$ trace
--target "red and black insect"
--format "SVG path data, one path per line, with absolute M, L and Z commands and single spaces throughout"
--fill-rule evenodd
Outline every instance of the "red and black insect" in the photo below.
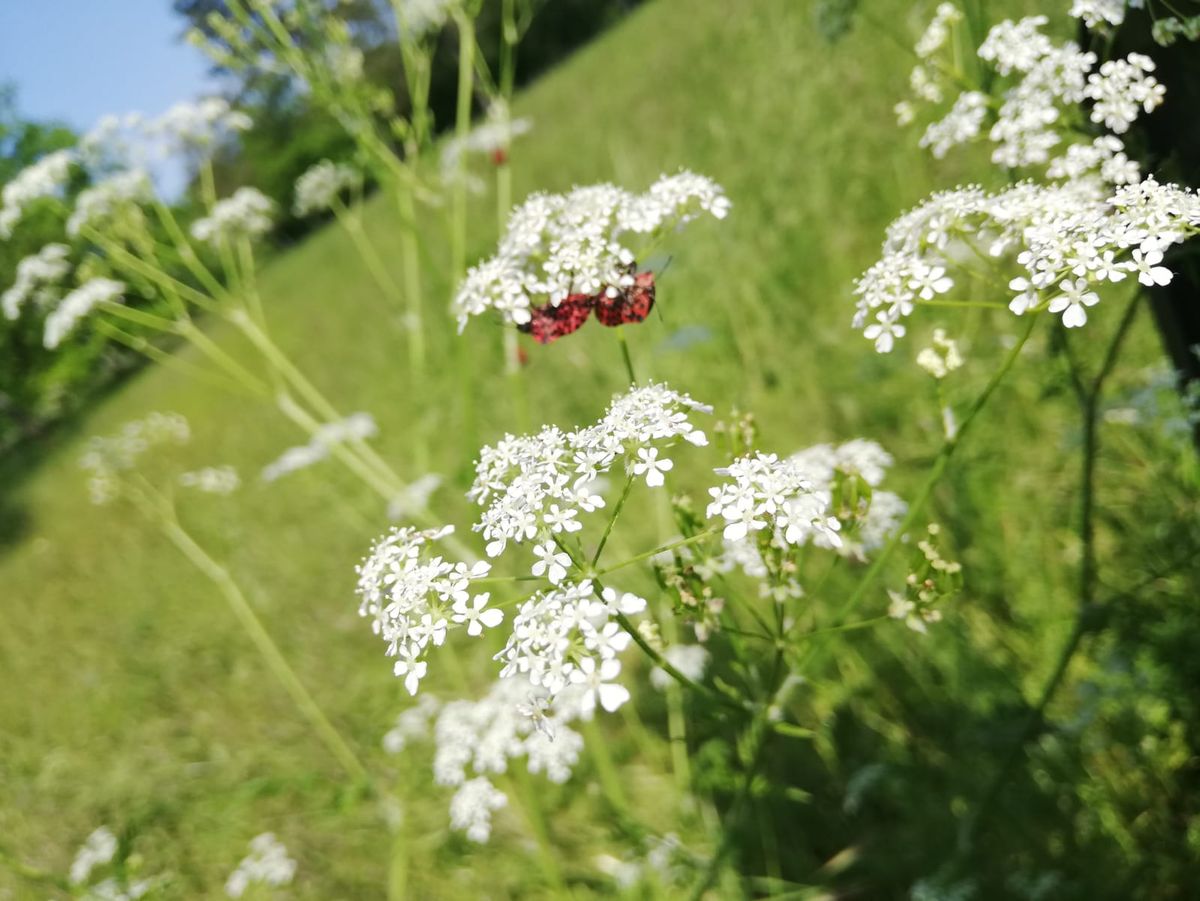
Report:
M 570 294 L 556 306 L 549 304 L 531 310 L 531 321 L 517 326 L 519 330 L 529 334 L 540 344 L 548 344 L 579 329 L 593 310 L 601 324 L 612 327 L 645 321 L 654 306 L 656 293 L 654 272 L 647 271 L 635 274 L 633 285 L 617 289 L 611 297 L 607 288 L 594 295 Z

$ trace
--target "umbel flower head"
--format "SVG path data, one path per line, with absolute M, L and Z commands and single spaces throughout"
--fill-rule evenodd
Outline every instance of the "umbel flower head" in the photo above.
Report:
M 199 219 L 191 225 L 191 234 L 197 240 L 214 243 L 240 238 L 257 238 L 269 232 L 273 226 L 274 206 L 272 201 L 255 188 L 244 186 L 235 191 L 233 195 L 216 203 L 209 216 Z
M 345 163 L 335 163 L 326 159 L 314 165 L 297 178 L 295 185 L 293 211 L 298 216 L 307 216 L 330 209 L 342 193 L 361 190 L 363 177 L 357 168 Z
M 22 307 L 31 299 L 37 308 L 45 308 L 58 297 L 54 289 L 72 268 L 69 258 L 70 248 L 64 244 L 52 243 L 43 246 L 37 253 L 24 258 L 17 265 L 15 283 L 0 296 L 0 305 L 7 319 L 14 320 L 19 317 Z
M 98 277 L 89 280 L 73 290 L 58 303 L 46 318 L 44 325 L 43 344 L 48 349 L 57 348 L 64 338 L 99 304 L 107 302 L 120 302 L 126 286 L 121 282 L 108 278 Z
M 187 419 L 180 414 L 154 412 L 141 419 L 128 422 L 115 435 L 106 437 L 96 436 L 89 440 L 79 465 L 89 474 L 88 487 L 92 503 L 104 504 L 114 500 L 121 493 L 121 479 L 124 474 L 135 469 L 145 454 L 160 447 L 186 444 L 190 439 L 190 429 Z
M 549 542 L 552 553 L 554 535 L 580 530 L 579 515 L 604 506 L 604 499 L 593 490 L 593 483 L 620 461 L 629 476 L 642 478 L 650 488 L 662 485 L 674 462 L 662 453 L 681 439 L 699 447 L 708 443 L 705 434 L 690 421 L 690 414 L 712 410 L 665 385 L 651 383 L 614 398 L 603 418 L 591 426 L 567 432 L 549 425 L 536 435 L 517 437 L 508 435 L 496 445 L 483 448 L 476 464 L 476 478 L 467 495 L 485 509 L 474 528 L 483 534 L 489 558 L 502 554 L 508 543 Z M 556 569 L 548 569 L 554 582 Z M 544 560 L 548 568 L 556 564 Z
M 629 269 L 655 236 L 707 213 L 721 220 L 731 207 L 721 187 L 705 177 L 684 170 L 676 175 L 661 177 L 645 194 L 635 194 L 610 184 L 579 187 L 565 194 L 536 193 L 513 211 L 496 255 L 470 269 L 453 302 L 462 329 L 470 317 L 495 309 L 506 323 L 528 324 L 536 307 L 559 304 L 571 294 L 595 295 L 599 292 L 633 287 L 633 274 Z
M 487 562 L 453 563 L 432 552 L 432 542 L 452 532 L 454 528 L 448 526 L 438 530 L 419 531 L 409 528 L 395 528 L 375 543 L 368 556 L 358 568 L 359 614 L 372 619 L 372 630 L 386 641 L 388 656 L 396 658 L 394 673 L 405 680 L 405 685 L 410 694 L 416 694 L 421 680 L 427 672 L 426 656 L 430 649 L 443 644 L 449 631 L 462 629 L 472 636 L 480 636 L 486 628 L 498 627 L 504 616 L 500 610 L 488 607 L 490 593 L 474 591 L 472 581 L 485 577 L 492 567 Z

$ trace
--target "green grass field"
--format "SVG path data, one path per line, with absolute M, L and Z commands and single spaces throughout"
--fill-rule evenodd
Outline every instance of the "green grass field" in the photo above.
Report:
M 12 542 L 0 548 L 0 849 L 35 868 L 63 874 L 80 842 L 100 823 L 128 836 L 150 873 L 171 871 L 178 897 L 215 897 L 252 836 L 272 829 L 300 862 L 296 883 L 281 897 L 382 898 L 392 880 L 419 898 L 534 897 L 551 892 L 533 861 L 529 827 L 514 809 L 502 814 L 491 844 L 478 849 L 448 833 L 445 791 L 430 786 L 426 753 L 387 758 L 379 740 L 408 699 L 355 608 L 353 565 L 387 524 L 380 502 L 331 461 L 268 485 L 253 475 L 299 437 L 276 412 L 159 367 L 145 370 L 45 446 L 30 449 L 3 491 Z M 937 317 L 923 316 L 895 354 L 879 357 L 850 326 L 852 279 L 874 259 L 887 222 L 935 188 L 990 176 L 979 158 L 933 163 L 892 120 L 910 62 L 902 48 L 866 25 L 832 47 L 817 35 L 807 3 L 761 0 L 733 14 L 726 0 L 655 0 L 523 93 L 515 107 L 536 125 L 514 148 L 516 195 L 608 179 L 641 190 L 661 172 L 689 166 L 724 185 L 735 207 L 726 222 L 698 221 L 674 242 L 656 316 L 627 332 L 639 370 L 703 400 L 756 414 L 765 448 L 785 453 L 820 441 L 872 437 L 896 454 L 899 491 L 915 483 L 940 439 L 931 383 L 911 362 Z M 1051 668 L 1073 620 L 1072 522 L 1078 428 L 1051 345 L 1039 338 L 957 460 L 931 511 L 950 528 L 968 590 L 929 638 L 894 631 L 839 650 L 835 682 L 815 708 L 829 715 L 830 736 L 795 762 L 813 776 L 813 803 L 780 820 L 789 872 L 819 882 L 819 868 L 841 851 L 880 855 L 910 881 L 935 869 L 931 848 L 953 836 L 931 810 L 952 811 L 985 782 L 1009 733 L 987 733 L 1001 709 L 1023 710 Z M 371 410 L 382 428 L 375 446 L 406 476 L 432 469 L 449 478 L 432 503 L 449 520 L 466 508 L 460 492 L 471 448 L 520 427 L 502 370 L 500 327 L 478 320 L 458 340 L 443 304 L 451 285 L 428 282 L 435 380 L 409 384 L 402 335 L 343 232 L 329 227 L 268 263 L 261 284 L 276 335 L 343 411 Z M 188 465 L 236 464 L 247 485 L 230 499 L 197 496 L 181 511 L 187 526 L 234 572 L 303 681 L 375 771 L 393 775 L 409 801 L 396 855 L 375 805 L 349 794 L 336 763 L 293 711 L 212 587 L 131 510 L 90 506 L 77 461 L 83 441 L 154 409 L 182 411 L 194 425 Z M 526 377 L 534 422 L 580 423 L 594 417 L 624 381 L 616 338 L 593 324 L 572 339 L 530 351 Z M 669 828 L 673 794 L 661 713 L 646 699 L 638 732 L 618 717 L 603 723 L 629 791 L 650 824 Z M 549 828 L 577 897 L 620 893 L 596 873 L 591 857 L 616 845 L 595 792 L 538 789 L 550 807 Z M 1072 836 L 1049 800 L 1022 815 L 1048 817 L 1029 860 L 1092 854 L 1115 871 L 1161 839 L 1138 825 L 1136 803 L 1112 836 Z M 1116 452 L 1100 461 L 1111 515 L 1100 537 L 1106 556 L 1123 548 L 1122 516 L 1174 507 L 1157 461 L 1132 470 Z M 944 320 L 968 348 L 962 398 L 977 392 L 1013 327 L 973 312 Z M 861 769 L 886 758 L 895 765 L 885 778 L 927 795 L 929 808 L 908 807 L 892 789 L 866 803 L 874 818 L 856 820 L 843 798 Z M 1120 379 L 1125 386 L 1160 356 L 1149 317 L 1139 318 Z M 493 197 L 472 206 L 473 257 L 489 253 L 496 234 Z M 923 21 L 903 3 L 872 12 L 907 43 Z M 366 211 L 374 240 L 396 260 L 391 209 L 374 202 Z M 53 891 L 0 869 L 0 897 L 45 897 Z M 470 410 L 465 415 L 455 366 L 471 367 Z M 1138 767 L 1137 756 L 1105 762 L 1093 778 Z M 1173 763 L 1143 793 L 1175 792 Z M 908 855 L 887 844 L 912 830 L 923 834 Z M 444 252 L 438 216 L 428 216 L 434 257 Z M 1116 307 L 1095 313 L 1102 332 L 1116 323 Z M 1115 587 L 1137 580 L 1118 568 L 1104 574 Z M 596 775 L 585 761 L 573 784 L 587 786 Z M 1062 695 L 1075 716 L 1078 694 Z

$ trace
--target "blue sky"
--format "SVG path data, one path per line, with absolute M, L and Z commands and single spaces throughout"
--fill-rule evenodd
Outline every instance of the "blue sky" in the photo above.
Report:
M 24 115 L 37 119 L 57 119 L 85 131 L 103 114 L 136 111 L 151 115 L 159 113 L 176 101 L 214 90 L 206 76 L 206 60 L 198 51 L 179 41 L 183 20 L 171 12 L 171 0 L 0 0 L 0 81 L 17 84 L 19 108 Z

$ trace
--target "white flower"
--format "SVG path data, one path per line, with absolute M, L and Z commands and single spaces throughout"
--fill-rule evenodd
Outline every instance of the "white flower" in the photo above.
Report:
M 950 372 L 960 368 L 963 363 L 962 358 L 955 341 L 947 337 L 945 331 L 939 328 L 934 330 L 931 341 L 931 346 L 921 350 L 917 357 L 917 364 L 936 379 L 942 379 Z
M 240 485 L 240 479 L 236 470 L 230 465 L 218 467 L 206 467 L 200 470 L 181 473 L 178 479 L 180 485 L 198 490 L 202 492 L 223 495 L 227 495 L 237 490 Z
M 191 227 L 191 234 L 197 240 L 211 243 L 227 241 L 237 238 L 258 238 L 272 230 L 275 208 L 273 202 L 254 187 L 242 186 L 230 197 L 215 203 L 209 216 L 197 220 Z
M 126 286 L 121 282 L 106 278 L 98 277 L 89 280 L 65 296 L 46 318 L 44 325 L 43 343 L 48 350 L 57 348 L 65 337 L 99 304 L 112 302 L 119 303 Z
M 614 681 L 621 672 L 621 663 L 613 658 L 603 660 L 598 666 L 593 658 L 588 657 L 581 661 L 579 667 L 572 674 L 572 681 L 582 686 L 584 691 L 580 699 L 580 716 L 585 719 L 591 719 L 598 703 L 606 712 L 613 713 L 631 698 L 628 688 Z
M 296 216 L 305 216 L 328 210 L 343 192 L 360 190 L 362 185 L 362 174 L 350 164 L 338 163 L 325 159 L 314 165 L 297 178 L 295 185 L 293 210 Z
M 649 487 L 658 487 L 663 485 L 665 480 L 663 473 L 670 471 L 673 467 L 673 461 L 668 459 L 658 460 L 658 448 L 640 448 L 637 452 L 639 460 L 632 468 L 635 475 L 644 475 L 646 483 Z
M 72 166 L 78 161 L 76 151 L 67 149 L 51 152 L 22 170 L 5 185 L 0 193 L 0 239 L 10 239 L 14 228 L 23 216 L 26 207 L 35 200 L 56 195 L 61 191 L 69 178 Z
M 1073 0 L 1069 13 L 1072 17 L 1082 19 L 1087 28 L 1094 29 L 1105 25 L 1118 26 L 1124 22 L 1126 0 Z M 1138 4 L 1130 3 L 1131 7 Z
M 437 713 L 441 707 L 441 703 L 433 695 L 425 694 L 420 696 L 416 703 L 398 715 L 392 728 L 383 737 L 382 744 L 385 751 L 391 754 L 400 754 L 410 742 L 426 738 L 429 732 L 430 721 Z
M 360 411 L 349 415 L 343 419 L 323 424 L 316 431 L 308 444 L 289 448 L 278 458 L 263 468 L 260 476 L 263 481 L 271 482 L 287 474 L 312 465 L 326 458 L 337 444 L 361 440 L 375 436 L 378 432 L 378 427 L 371 413 Z M 392 504 L 413 502 L 435 489 L 439 481 L 436 477 L 426 477 L 410 486 L 404 499 L 394 500 Z
M 54 289 L 70 270 L 71 265 L 68 259 L 70 248 L 63 244 L 53 243 L 44 245 L 36 254 L 25 257 L 17 263 L 15 283 L 0 296 L 0 306 L 8 320 L 18 319 L 22 306 L 32 299 L 37 307 L 44 308 L 57 299 Z
M 487 608 L 490 593 L 481 593 L 469 601 L 466 597 L 459 597 L 452 606 L 453 614 L 450 619 L 457 624 L 467 623 L 467 634 L 471 636 L 481 635 L 484 628 L 495 628 L 503 621 L 503 612 L 495 608 Z
M 644 612 L 647 607 L 647 600 L 629 592 L 618 592 L 610 586 L 603 589 L 601 597 L 609 613 L 613 615 L 619 613 L 629 616 Z
M 722 189 L 708 178 L 686 171 L 660 178 L 645 194 L 633 194 L 608 183 L 577 188 L 566 194 L 534 194 L 512 212 L 496 254 L 471 269 L 455 295 L 454 305 L 461 329 L 471 317 L 495 309 L 507 323 L 521 324 L 529 322 L 532 308 L 557 303 L 572 293 L 592 294 L 633 284 L 631 270 L 639 251 L 653 235 L 665 233 L 704 214 L 723 219 L 731 206 Z
M 115 835 L 105 826 L 101 826 L 90 834 L 73 859 L 69 872 L 70 882 L 74 885 L 79 885 L 87 881 L 93 869 L 111 861 L 117 850 L 118 842 Z
M 161 141 L 164 153 L 201 150 L 209 152 L 225 137 L 234 132 L 244 131 L 250 128 L 252 121 L 244 112 L 233 110 L 227 101 L 219 97 L 207 97 L 194 102 L 181 102 L 174 105 L 159 117 L 145 124 L 145 134 L 149 137 Z
M 1133 250 L 1132 254 L 1134 271 L 1138 272 L 1138 279 L 1141 284 L 1149 287 L 1154 286 L 1164 286 L 1170 283 L 1173 277 L 1173 273 L 1165 267 L 1159 265 L 1163 259 L 1163 253 L 1157 249 L 1152 249 L 1145 252 L 1140 248 Z
M 1084 279 L 1067 279 L 1060 283 L 1061 294 L 1053 298 L 1048 305 L 1049 312 L 1061 312 L 1064 326 L 1071 328 L 1083 326 L 1087 320 L 1086 307 L 1094 305 L 1099 302 L 1099 295 L 1089 290 L 1089 283 Z
M 268 832 L 255 837 L 250 843 L 251 853 L 242 860 L 226 881 L 225 890 L 228 897 L 240 899 L 253 884 L 277 887 L 292 883 L 297 866 L 296 861 L 289 857 L 285 846 L 276 839 L 273 833 Z
M 567 569 L 572 563 L 568 554 L 558 551 L 554 541 L 547 541 L 534 547 L 533 552 L 538 559 L 531 567 L 531 571 L 534 576 L 545 576 L 551 583 L 557 585 L 566 577 Z
M 147 172 L 135 168 L 115 174 L 81 191 L 76 199 L 74 208 L 66 224 L 67 235 L 76 236 L 87 226 L 96 227 L 115 216 L 128 207 L 149 201 L 153 195 L 153 187 Z
M 394 674 L 403 678 L 409 694 L 415 694 L 427 671 L 426 655 L 430 647 L 440 646 L 445 640 L 452 624 L 457 629 L 466 624 L 468 635 L 482 635 L 482 627 L 499 623 L 500 610 L 485 610 L 488 593 L 471 593 L 471 582 L 487 576 L 491 566 L 485 562 L 453 563 L 430 551 L 430 543 L 454 531 L 450 526 L 439 530 L 419 532 L 410 528 L 394 529 L 376 542 L 368 556 L 358 568 L 358 593 L 361 599 L 359 615 L 371 618 L 373 631 L 385 641 L 387 655 L 396 658 Z
M 689 413 L 709 410 L 687 396 L 660 385 L 650 384 L 616 397 L 598 423 L 568 432 L 549 425 L 534 435 L 519 437 L 509 435 L 495 445 L 483 448 L 476 464 L 476 479 L 467 495 L 484 509 L 475 528 L 485 537 L 487 555 L 494 557 L 503 553 L 509 542 L 546 541 L 552 533 L 577 531 L 582 524 L 577 519 L 578 511 L 591 512 L 603 505 L 603 499 L 593 493 L 597 478 L 621 461 L 629 474 L 652 477 L 649 469 L 642 469 L 651 450 L 666 447 L 681 439 L 700 446 L 706 442 L 705 434 L 691 422 Z M 653 472 L 659 479 L 666 460 L 659 461 L 655 452 Z
M 486 777 L 478 777 L 462 784 L 450 802 L 450 815 L 451 827 L 466 834 L 467 838 L 478 843 L 485 843 L 490 838 L 492 813 L 507 806 L 507 796 L 493 785 Z

